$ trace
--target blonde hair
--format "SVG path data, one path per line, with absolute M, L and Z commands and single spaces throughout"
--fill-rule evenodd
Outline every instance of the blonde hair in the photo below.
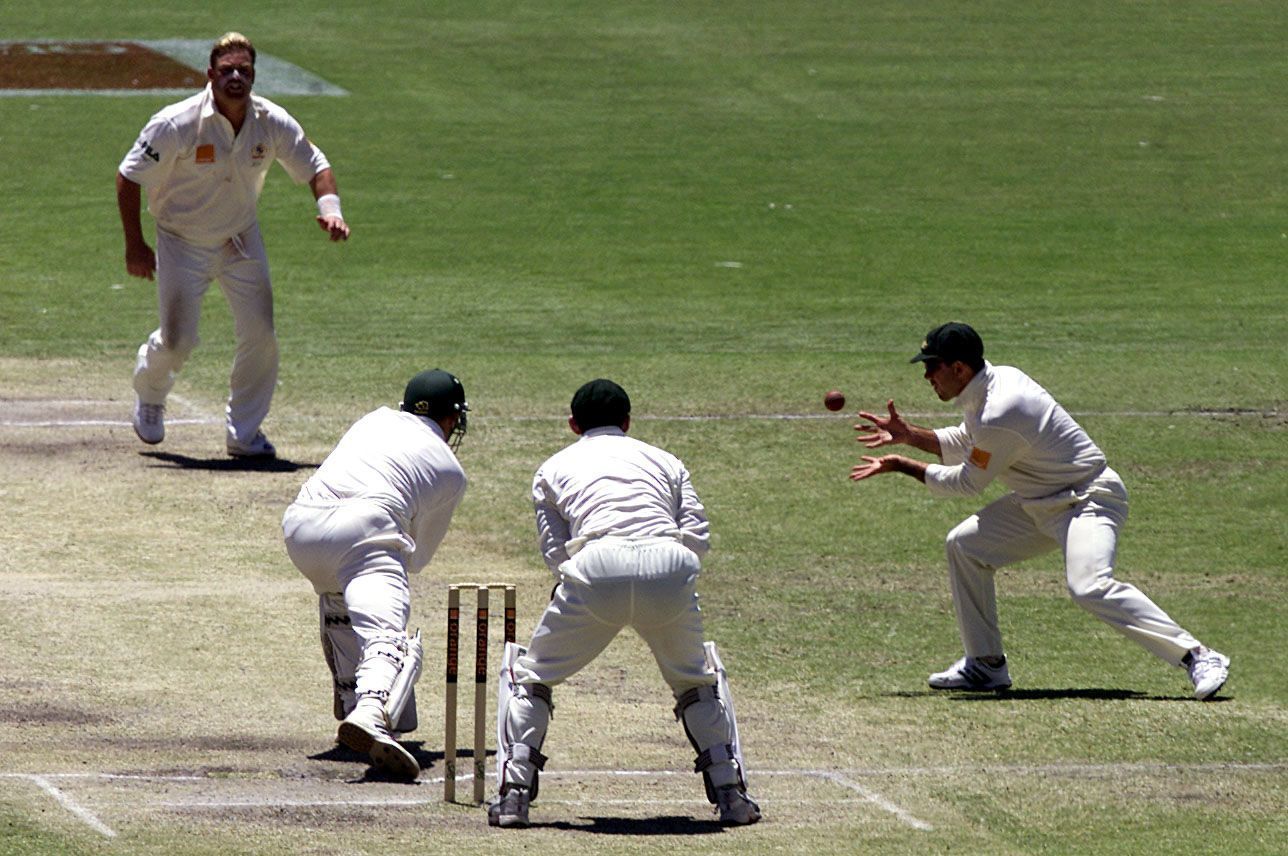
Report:
M 248 38 L 240 33 L 236 32 L 228 32 L 219 38 L 212 47 L 210 58 L 210 67 L 214 68 L 218 58 L 222 55 L 236 51 L 245 51 L 250 54 L 253 67 L 256 59 L 256 51 Z

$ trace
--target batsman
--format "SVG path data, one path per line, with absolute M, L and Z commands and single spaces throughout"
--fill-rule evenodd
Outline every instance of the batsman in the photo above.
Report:
M 289 557 L 318 593 L 322 648 L 333 679 L 334 716 L 341 721 L 336 739 L 357 752 L 369 753 L 372 763 L 396 778 L 413 782 L 420 773 L 419 763 L 397 739 L 417 727 L 414 687 L 422 665 L 421 635 L 406 633 L 410 614 L 409 574 L 425 568 L 443 539 L 468 483 L 455 452 L 467 429 L 468 407 L 461 381 L 448 372 L 436 369 L 417 374 L 406 385 L 400 410 L 382 406 L 357 421 L 303 486 L 283 516 L 283 532 Z
M 709 547 L 709 523 L 683 462 L 666 451 L 627 436 L 631 403 L 624 389 L 609 379 L 595 379 L 580 387 L 572 398 L 568 425 L 579 439 L 547 460 L 534 475 L 533 498 L 541 552 L 558 584 L 527 648 L 507 644 L 499 682 L 497 762 L 499 793 L 489 806 L 489 824 L 504 827 L 528 827 L 530 802 L 538 795 L 538 775 L 546 760 L 541 751 L 552 710 L 552 689 L 591 662 L 624 627 L 631 627 L 645 640 L 675 698 L 675 712 L 697 754 L 695 770 L 703 775 L 708 798 L 725 824 L 752 824 L 761 818 L 759 807 L 747 794 L 744 764 L 727 679 L 714 645 L 705 641 L 696 588 L 701 559 Z

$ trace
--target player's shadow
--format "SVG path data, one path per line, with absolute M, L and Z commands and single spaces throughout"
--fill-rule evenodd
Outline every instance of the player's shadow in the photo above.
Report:
M 311 463 L 297 463 L 284 458 L 196 458 L 171 452 L 143 451 L 138 453 L 159 462 L 153 466 L 175 469 L 233 472 L 294 472 L 305 469 L 316 469 L 318 465 Z
M 1079 699 L 1097 700 L 1192 701 L 1191 695 L 1157 695 L 1126 689 L 1088 687 L 1084 688 L 1052 688 L 1016 689 L 992 691 L 921 690 L 917 691 L 903 691 L 886 694 L 891 697 L 915 698 L 936 697 L 946 697 L 957 701 L 980 702 Z
M 326 751 L 307 756 L 310 760 L 329 761 L 335 762 L 369 764 L 371 758 L 365 753 L 357 752 L 337 742 Z M 445 756 L 443 752 L 426 750 L 422 741 L 411 741 L 401 740 L 401 745 L 415 758 L 423 773 L 430 770 L 442 762 Z M 373 767 L 369 767 L 360 781 L 401 781 Z M 469 769 L 473 761 L 473 751 L 469 749 L 460 749 L 457 754 L 459 769 Z M 487 750 L 486 757 L 495 757 L 495 750 Z
M 717 834 L 723 832 L 725 828 L 716 819 L 700 820 L 684 816 L 663 816 L 639 818 L 605 817 L 580 817 L 581 823 L 562 821 L 547 823 L 533 822 L 532 828 L 541 828 L 606 835 L 635 836 Z

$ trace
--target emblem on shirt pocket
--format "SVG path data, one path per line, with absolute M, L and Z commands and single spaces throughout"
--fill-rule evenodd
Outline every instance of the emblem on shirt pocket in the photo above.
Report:
M 212 144 L 203 144 L 197 146 L 195 153 L 195 163 L 214 163 L 216 160 L 215 146 Z
M 987 469 L 992 454 L 977 447 L 973 447 L 969 456 L 969 461 L 981 469 Z
M 251 153 L 252 159 L 257 161 L 264 159 L 267 153 L 267 147 L 262 143 L 257 143 L 253 148 Z

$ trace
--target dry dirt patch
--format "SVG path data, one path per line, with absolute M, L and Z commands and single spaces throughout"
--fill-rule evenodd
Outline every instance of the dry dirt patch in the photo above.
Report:
M 108 89 L 199 88 L 206 81 L 200 72 L 148 47 L 128 41 L 93 42 L 30 41 L 0 43 L 0 89 Z

